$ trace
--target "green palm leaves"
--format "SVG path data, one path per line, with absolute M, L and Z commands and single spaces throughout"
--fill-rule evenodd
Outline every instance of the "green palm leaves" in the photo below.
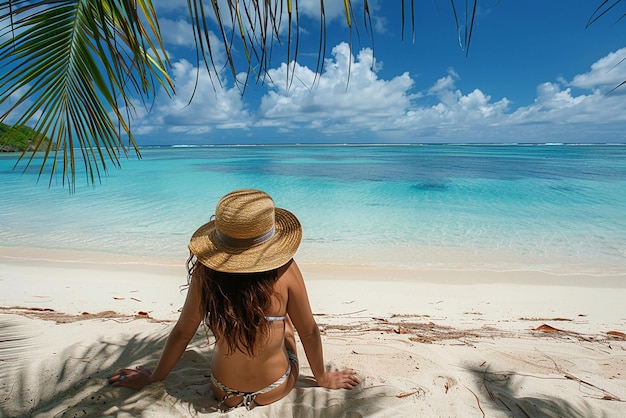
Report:
M 89 182 L 95 182 L 110 162 L 118 166 L 120 157 L 131 147 L 138 151 L 132 135 L 130 122 L 134 108 L 135 97 L 150 98 L 158 84 L 169 91 L 173 90 L 162 54 L 162 45 L 156 17 L 150 1 L 58 1 L 22 1 L 3 2 L 0 11 L 1 31 L 0 60 L 3 71 L 0 77 L 0 102 L 7 110 L 0 118 L 4 119 L 9 115 L 19 115 L 14 125 L 35 124 L 35 147 L 43 153 L 40 175 L 48 168 L 51 176 L 62 165 L 63 181 L 74 187 L 77 161 L 83 160 Z M 43 147 L 45 136 L 53 139 Z M 35 155 L 34 151 L 27 161 L 28 166 Z M 127 144 L 122 140 L 127 135 Z

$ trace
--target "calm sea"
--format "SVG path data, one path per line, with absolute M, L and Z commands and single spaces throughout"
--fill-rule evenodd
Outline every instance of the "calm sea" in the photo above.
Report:
M 273 196 L 277 206 L 291 210 L 302 220 L 305 238 L 296 258 L 302 262 L 455 269 L 534 270 L 607 274 L 626 273 L 626 145 L 530 145 L 418 145 L 412 146 L 256 146 L 143 148 L 142 159 L 123 160 L 121 170 L 114 169 L 94 188 L 80 180 L 73 195 L 60 185 L 49 187 L 46 175 L 37 183 L 37 169 L 13 170 L 15 154 L 0 155 L 0 246 L 63 249 L 185 260 L 189 235 L 212 215 L 218 198 L 236 188 L 260 188 Z

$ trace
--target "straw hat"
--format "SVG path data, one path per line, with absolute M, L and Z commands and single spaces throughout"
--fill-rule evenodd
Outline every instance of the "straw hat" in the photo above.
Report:
M 275 208 L 272 198 L 264 192 L 251 189 L 241 189 L 228 193 L 218 202 L 214 219 L 200 227 L 192 236 L 189 245 L 190 250 L 202 264 L 217 271 L 233 273 L 250 273 L 272 270 L 285 264 L 293 257 L 301 241 L 302 235 L 301 225 L 295 215 L 285 209 Z

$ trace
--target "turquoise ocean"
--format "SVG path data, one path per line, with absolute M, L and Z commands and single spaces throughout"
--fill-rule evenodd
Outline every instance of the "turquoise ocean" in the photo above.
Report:
M 524 145 L 228 146 L 142 148 L 142 158 L 122 159 L 122 169 L 112 169 L 94 188 L 79 178 L 73 195 L 56 180 L 49 188 L 47 174 L 38 181 L 37 159 L 29 169 L 15 168 L 16 154 L 0 154 L 0 247 L 31 248 L 35 257 L 38 248 L 127 255 L 141 259 L 157 259 L 185 263 L 189 236 L 200 225 L 209 220 L 220 197 L 236 188 L 259 188 L 273 196 L 276 205 L 293 211 L 303 223 L 304 239 L 296 258 L 302 263 L 340 264 L 430 269 L 524 270 L 601 275 L 626 274 L 626 145 L 545 145 Z

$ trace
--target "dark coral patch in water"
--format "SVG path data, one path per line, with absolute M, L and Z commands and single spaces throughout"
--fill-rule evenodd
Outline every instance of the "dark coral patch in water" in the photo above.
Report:
M 424 191 L 447 191 L 449 186 L 445 183 L 439 182 L 421 182 L 412 185 L 411 188 L 415 190 Z

